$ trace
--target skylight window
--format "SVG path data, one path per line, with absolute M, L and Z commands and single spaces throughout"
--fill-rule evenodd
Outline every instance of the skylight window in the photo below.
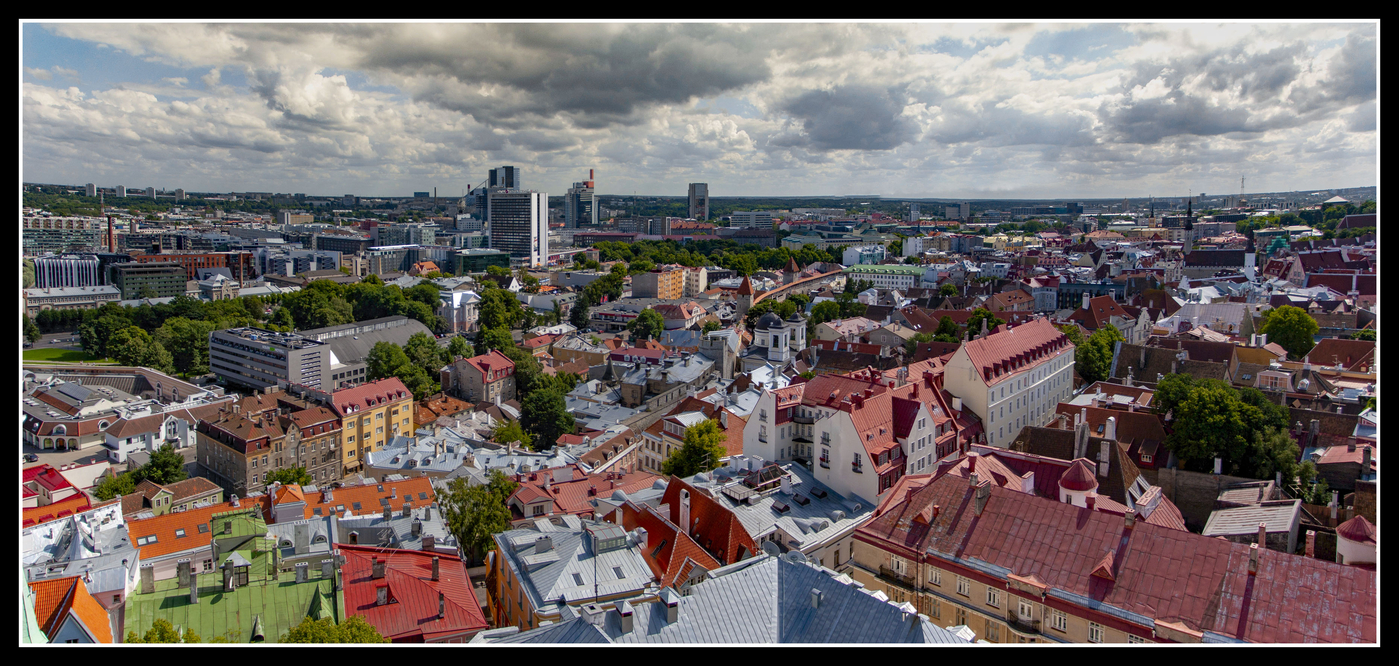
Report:
M 186 536 L 186 531 L 182 528 L 176 530 L 175 534 L 176 538 L 182 538 Z
M 621 580 L 627 578 L 620 566 L 613 566 L 612 569 L 617 579 Z
M 202 534 L 208 533 L 209 529 L 207 524 L 202 523 L 198 525 L 198 532 Z
M 584 581 L 580 573 L 574 572 L 576 573 L 571 574 L 576 586 L 580 586 L 584 585 Z

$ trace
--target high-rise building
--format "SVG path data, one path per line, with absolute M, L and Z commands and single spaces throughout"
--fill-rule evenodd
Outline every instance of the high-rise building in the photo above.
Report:
M 175 189 L 175 197 L 176 201 L 183 201 L 185 198 L 185 191 L 182 189 Z M 304 198 L 304 195 L 301 197 Z
M 707 183 L 691 183 L 689 186 L 689 217 L 693 219 L 708 219 L 710 216 L 710 208 L 708 188 Z
M 489 176 L 487 186 L 491 188 L 497 188 L 520 189 L 522 186 L 520 172 L 518 168 L 513 166 L 503 166 L 498 168 L 489 170 Z
M 506 189 L 490 189 L 487 194 L 487 218 L 491 248 L 508 252 L 513 259 L 526 260 L 531 267 L 544 266 L 548 260 L 548 197 L 546 193 L 530 191 L 514 191 Z
M 146 190 L 146 196 L 153 199 L 156 198 L 156 189 L 153 187 L 148 187 Z
M 92 197 L 96 196 L 96 186 L 92 183 L 88 183 L 85 187 L 86 196 Z
M 99 286 L 101 282 L 98 270 L 99 261 L 95 255 L 72 256 L 72 255 L 39 257 L 35 261 L 35 287 L 42 288 Z
M 126 197 L 126 190 L 125 186 L 119 185 L 115 187 L 116 196 L 121 197 Z
M 565 199 L 565 228 L 575 229 L 582 225 L 596 226 L 598 222 L 598 213 L 595 197 L 595 189 L 594 170 L 590 169 L 589 178 L 585 181 L 573 183 L 573 187 L 568 190 Z

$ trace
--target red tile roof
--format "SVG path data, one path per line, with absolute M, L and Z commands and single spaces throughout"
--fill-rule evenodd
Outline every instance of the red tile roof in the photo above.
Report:
M 361 617 L 382 635 L 394 642 L 430 642 L 474 634 L 488 627 L 462 560 L 455 556 L 408 550 L 391 550 L 351 545 L 337 544 L 345 560 L 343 570 L 345 611 L 348 615 Z M 387 585 L 391 602 L 382 606 L 377 606 L 377 587 Z M 385 562 L 383 579 L 372 578 L 374 558 Z M 431 580 L 432 560 L 438 558 L 439 580 Z M 439 593 L 443 601 L 443 616 L 439 618 Z
M 34 593 L 35 613 L 43 633 L 52 639 L 71 613 L 77 617 L 99 643 L 112 643 L 113 639 L 110 620 L 107 612 L 89 593 L 81 577 L 70 577 L 32 582 L 30 586 Z
M 332 395 L 332 401 L 337 412 L 342 417 L 348 413 L 351 407 L 359 411 L 405 398 L 411 400 L 413 395 L 399 379 L 390 377 L 351 388 L 335 391 Z
M 553 505 L 546 509 L 546 513 L 591 516 L 594 510 L 592 503 L 597 497 L 609 497 L 617 489 L 630 493 L 651 487 L 660 476 L 639 471 L 624 474 L 606 473 L 597 476 L 587 474 L 575 464 L 562 468 L 542 469 L 530 475 L 534 478 L 516 478 L 520 485 L 510 499 L 526 504 L 537 502 L 546 497 L 552 498 Z M 558 469 L 568 469 L 571 475 L 569 480 L 553 482 L 553 472 Z M 548 489 L 544 489 L 547 481 Z
M 1252 642 L 1376 642 L 1378 637 L 1376 572 L 1268 550 L 1258 551 L 1258 574 L 1249 576 L 1250 546 L 1139 522 L 1129 530 L 1121 517 L 990 486 L 983 510 L 978 516 L 966 481 L 945 476 L 904 497 L 891 493 L 887 510 L 858 529 L 855 539 L 913 558 L 928 550 L 940 566 L 958 568 L 949 558 L 985 562 L 1022 577 L 1034 575 L 1048 585 L 1081 598 L 1079 613 L 1138 632 L 1151 631 L 1087 608 L 1102 605 L 1146 616 L 1160 623 L 1177 623 L 1194 632 L 1209 631 Z M 932 503 L 942 506 L 939 518 L 927 526 L 911 519 Z M 1113 555 L 1110 580 L 1091 575 L 1110 551 Z M 967 575 L 985 579 L 987 574 L 965 567 Z
M 663 587 L 673 587 L 685 580 L 696 565 L 711 571 L 720 567 L 720 563 L 689 536 L 650 506 L 643 505 L 638 507 L 629 501 L 622 505 L 623 518 L 622 525 L 628 532 L 640 527 L 646 530 L 647 542 L 642 550 L 641 555 Z
M 1362 515 L 1358 515 L 1353 518 L 1339 525 L 1336 530 L 1337 535 L 1351 541 L 1373 545 L 1377 544 L 1377 529 Z
M 704 492 L 693 487 L 680 478 L 671 476 L 661 503 L 669 505 L 669 521 L 686 532 L 710 554 L 722 564 L 731 564 L 758 553 L 759 548 L 733 512 L 716 501 Z M 690 491 L 690 526 L 682 525 L 680 518 L 680 493 L 681 489 Z
M 313 493 L 302 492 L 306 506 L 303 516 L 308 519 L 318 515 L 328 515 L 337 508 L 343 507 L 342 511 L 354 513 L 359 516 L 379 514 L 382 510 L 380 499 L 389 498 L 393 511 L 398 512 L 403 503 L 410 503 L 416 508 L 432 504 L 436 500 L 430 479 L 426 477 L 416 477 L 407 479 L 376 484 L 372 483 L 356 486 L 348 486 L 331 490 L 331 501 L 325 501 L 326 490 Z M 361 504 L 361 511 L 354 511 L 353 505 L 357 502 Z M 315 513 L 319 508 L 320 514 Z
M 1009 378 L 1015 374 L 1029 370 L 1061 353 L 1073 353 L 1074 346 L 1063 333 L 1053 326 L 1047 318 L 1041 318 L 1016 327 L 1001 326 L 984 338 L 968 341 L 962 347 L 986 384 L 994 385 Z
M 1348 370 L 1353 369 L 1363 372 L 1373 365 L 1376 342 L 1372 341 L 1335 338 L 1326 338 L 1318 342 L 1306 356 L 1313 362 L 1319 364 L 1333 365 L 1339 362 Z

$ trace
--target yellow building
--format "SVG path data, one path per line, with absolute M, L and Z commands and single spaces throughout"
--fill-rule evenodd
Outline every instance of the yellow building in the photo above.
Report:
M 351 388 L 336 391 L 331 395 L 334 408 L 343 420 L 343 475 L 350 475 L 363 470 L 365 455 L 370 451 L 382 449 L 384 445 L 396 435 L 412 436 L 417 426 L 413 422 L 413 395 L 398 378 L 386 378 Z

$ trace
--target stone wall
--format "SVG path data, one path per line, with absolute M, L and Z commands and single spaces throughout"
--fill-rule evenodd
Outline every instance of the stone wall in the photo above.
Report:
M 1216 499 L 1221 491 L 1231 484 L 1255 482 L 1259 480 L 1225 475 L 1218 475 L 1175 469 L 1142 469 L 1142 473 L 1151 484 L 1162 488 L 1163 497 L 1171 500 L 1180 510 L 1189 529 L 1197 533 L 1202 530 L 1215 506 Z

